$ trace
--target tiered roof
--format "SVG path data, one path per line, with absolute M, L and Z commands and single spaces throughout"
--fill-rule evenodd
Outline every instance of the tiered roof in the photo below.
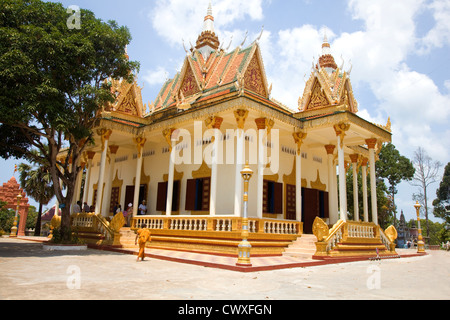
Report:
M 331 54 L 330 45 L 326 36 L 322 47 L 323 52 L 319 59 L 318 63 L 313 67 L 309 80 L 307 81 L 303 95 L 299 100 L 299 110 L 303 112 L 325 108 L 332 106 L 344 106 L 347 110 L 353 113 L 358 113 L 358 105 L 353 93 L 353 91 L 349 77 L 351 70 L 347 72 L 343 71 L 343 65 L 338 67 L 333 56 Z

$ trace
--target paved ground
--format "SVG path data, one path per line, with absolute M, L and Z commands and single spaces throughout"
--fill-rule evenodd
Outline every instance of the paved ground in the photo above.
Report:
M 16 300 L 45 299 L 55 300 L 68 299 L 95 300 L 99 299 L 114 300 L 259 300 L 271 300 L 380 299 L 443 299 L 448 300 L 450 296 L 450 252 L 431 251 L 426 256 L 388 260 L 377 262 L 368 261 L 249 273 L 244 273 L 153 259 L 138 263 L 135 256 L 91 249 L 80 252 L 43 251 L 41 243 L 0 237 L 0 299 Z

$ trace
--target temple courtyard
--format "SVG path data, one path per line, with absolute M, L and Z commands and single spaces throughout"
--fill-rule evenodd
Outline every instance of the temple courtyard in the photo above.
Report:
M 189 300 L 257 300 L 261 301 L 282 300 L 344 300 L 348 299 L 383 300 L 450 299 L 450 252 L 440 251 L 428 251 L 427 255 L 415 256 L 415 250 L 397 249 L 401 259 L 372 260 L 318 264 L 308 260 L 284 262 L 275 258 L 271 261 L 256 258 L 252 259 L 254 266 L 253 272 L 241 272 L 223 266 L 234 264 L 223 257 L 208 258 L 175 252 L 161 252 L 157 250 L 147 250 L 148 257 L 146 261 L 137 263 L 134 252 L 116 252 L 92 249 L 84 251 L 53 251 L 43 250 L 43 243 L 4 237 L 0 239 L 0 300 L 34 300 L 38 299 L 59 300 Z M 275 266 L 290 262 L 285 267 L 267 268 L 270 263 Z M 208 261 L 201 259 L 216 259 Z

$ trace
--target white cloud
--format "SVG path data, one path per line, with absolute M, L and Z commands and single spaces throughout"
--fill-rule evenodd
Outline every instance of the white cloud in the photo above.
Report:
M 197 0 L 193 6 L 192 1 L 180 0 L 158 0 L 152 12 L 148 13 L 154 28 L 160 36 L 164 38 L 170 45 L 180 45 L 183 38 L 187 44 L 190 40 L 194 46 L 196 40 L 201 31 L 202 23 L 207 11 L 209 0 Z M 261 20 L 263 17 L 262 0 L 216 0 L 213 4 L 213 16 L 220 17 L 215 22 L 216 33 L 221 37 L 224 28 L 236 21 L 243 20 L 248 17 L 252 20 Z
M 424 53 L 428 53 L 433 47 L 441 48 L 442 46 L 450 44 L 450 2 L 447 0 L 436 0 L 428 5 L 428 9 L 433 10 L 433 16 L 435 21 L 435 25 L 427 34 L 422 40 Z
M 145 82 L 146 82 L 151 86 L 164 84 L 164 83 L 168 77 L 168 72 L 162 67 L 157 67 L 156 70 L 148 70 L 143 78 Z

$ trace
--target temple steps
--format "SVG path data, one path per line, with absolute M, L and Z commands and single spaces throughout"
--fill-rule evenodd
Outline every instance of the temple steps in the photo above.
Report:
M 238 255 L 238 244 L 242 241 L 240 233 L 226 232 L 199 233 L 182 231 L 178 232 L 166 232 L 159 230 L 152 230 L 151 243 L 147 244 L 148 248 L 175 250 L 196 252 L 234 256 Z M 286 248 L 291 245 L 296 236 L 279 237 L 274 237 L 270 238 L 262 236 L 253 235 L 248 239 L 252 245 L 252 256 L 281 256 Z M 137 248 L 135 241 L 136 233 L 130 228 L 122 228 L 120 232 L 121 235 L 120 242 L 123 248 Z
M 316 250 L 316 244 L 317 240 L 316 236 L 308 234 L 304 234 L 295 241 L 283 252 L 283 256 L 287 256 L 303 258 L 310 259 L 315 254 Z
M 384 255 L 391 254 L 383 244 L 380 242 L 376 244 L 370 243 L 359 243 L 361 244 L 353 243 L 340 243 L 334 248 L 330 252 L 330 257 L 351 256 L 362 256 L 360 255 L 369 256 L 377 256 L 377 249 L 380 256 Z

